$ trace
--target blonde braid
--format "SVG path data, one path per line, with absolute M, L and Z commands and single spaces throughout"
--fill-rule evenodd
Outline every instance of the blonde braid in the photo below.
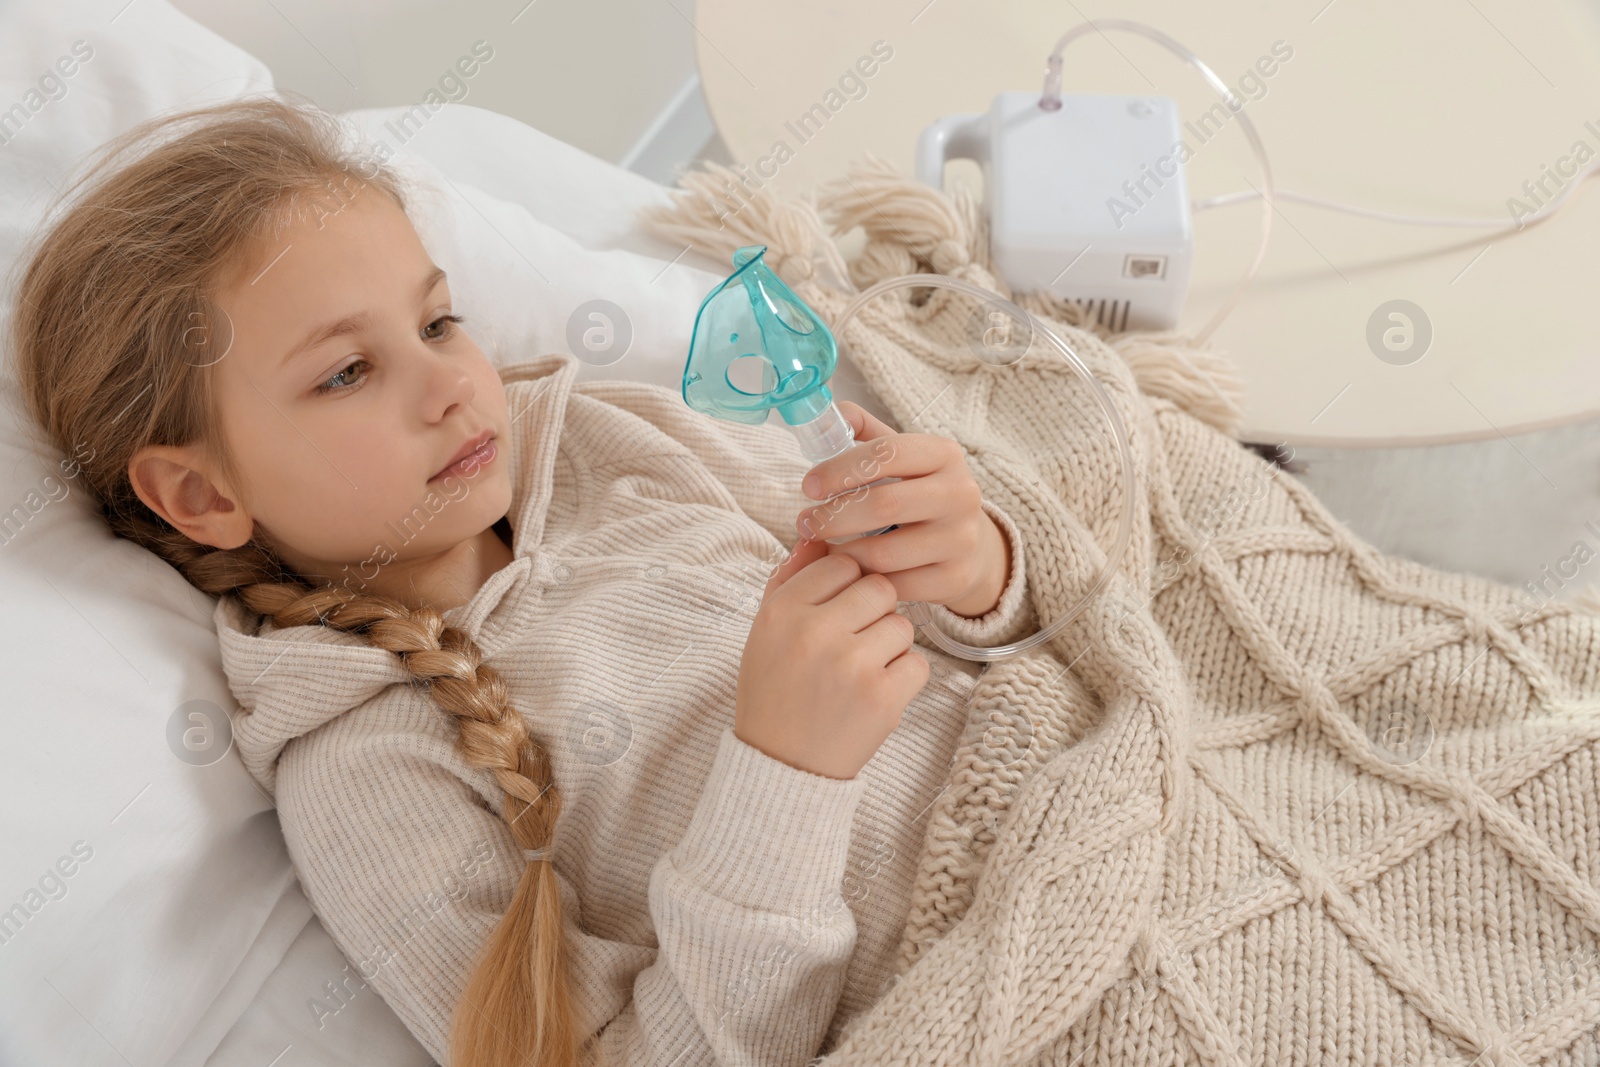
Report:
M 510 704 L 503 676 L 483 661 L 482 649 L 466 631 L 446 625 L 436 609 L 410 607 L 390 597 L 304 582 L 254 539 L 235 549 L 213 549 L 188 539 L 155 516 L 130 511 L 113 518 L 113 529 L 160 554 L 200 590 L 215 595 L 236 595 L 251 610 L 281 628 L 316 624 L 364 636 L 375 646 L 396 654 L 418 683 L 428 687 L 437 706 L 455 719 L 458 749 L 471 765 L 489 769 L 506 794 L 502 813 L 520 850 L 544 850 L 544 858 L 525 864 L 509 910 L 491 937 L 485 959 L 498 961 L 499 967 L 476 969 L 456 1013 L 474 1006 L 504 1032 L 516 1030 L 515 1019 L 496 1012 L 496 1005 L 535 1003 L 544 1012 L 522 1013 L 532 1032 L 509 1039 L 520 1048 L 544 1050 L 539 1063 L 575 1063 L 576 1033 L 558 1023 L 572 1018 L 568 982 L 548 973 L 533 974 L 530 964 L 565 973 L 567 963 L 559 916 L 559 888 L 547 857 L 562 804 L 547 749 L 528 731 L 524 717 Z M 538 934 L 556 948 L 549 953 L 493 951 L 498 940 L 513 940 L 514 917 L 525 913 L 529 926 L 554 928 Z M 486 1050 L 465 1045 L 452 1048 L 452 1062 L 475 1065 L 488 1062 Z M 557 991 L 560 1003 L 545 1004 L 530 993 L 541 985 Z M 474 1029 L 455 1024 L 456 1045 Z M 557 1029 L 542 1042 L 538 1032 L 548 1024 Z

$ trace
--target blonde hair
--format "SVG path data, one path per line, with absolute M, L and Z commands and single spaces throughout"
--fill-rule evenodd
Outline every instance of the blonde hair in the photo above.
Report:
M 129 458 L 144 445 L 198 445 L 238 484 L 215 410 L 212 371 L 232 338 L 214 336 L 204 326 L 221 320 L 214 299 L 219 283 L 244 264 L 259 239 L 288 224 L 303 199 L 349 187 L 351 179 L 374 186 L 405 208 L 401 176 L 345 147 L 339 120 L 310 104 L 255 96 L 151 119 L 120 136 L 60 197 L 83 193 L 40 238 L 21 276 L 11 338 L 19 384 L 29 414 L 63 452 L 89 448 L 80 476 L 114 533 L 158 554 L 208 595 L 233 596 L 280 627 L 319 624 L 360 635 L 395 654 L 457 726 L 457 747 L 469 764 L 491 770 L 505 793 L 502 814 L 520 848 L 548 846 L 561 806 L 548 753 L 508 701 L 506 685 L 469 635 L 444 623 L 439 612 L 296 575 L 258 536 L 236 549 L 218 549 L 191 540 L 142 503 L 128 479 Z M 524 863 L 508 910 L 488 938 L 451 1020 L 450 1057 L 458 1067 L 574 1064 L 577 1048 L 557 881 L 547 858 Z M 137 145 L 138 159 L 112 166 Z

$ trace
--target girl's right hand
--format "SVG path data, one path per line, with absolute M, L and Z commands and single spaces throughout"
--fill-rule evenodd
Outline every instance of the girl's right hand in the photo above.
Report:
M 770 578 L 744 648 L 737 686 L 734 736 L 771 757 L 804 771 L 839 779 L 853 779 L 900 722 L 905 707 L 928 680 L 928 659 L 912 649 L 916 626 L 897 611 L 895 585 L 883 574 L 867 573 L 848 555 L 828 555 L 826 542 L 803 540 Z

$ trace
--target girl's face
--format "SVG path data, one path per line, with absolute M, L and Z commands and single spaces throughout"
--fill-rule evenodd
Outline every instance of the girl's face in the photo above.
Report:
M 226 318 L 216 343 L 227 351 L 212 368 L 224 433 L 243 482 L 233 486 L 195 450 L 150 448 L 139 455 L 156 461 L 143 469 L 154 494 L 190 525 L 173 521 L 196 541 L 235 548 L 257 531 L 300 573 L 403 599 L 464 602 L 476 586 L 452 596 L 437 585 L 440 574 L 469 580 L 476 561 L 507 552 L 491 528 L 511 506 L 510 427 L 503 384 L 491 362 L 450 316 L 452 299 L 443 272 L 432 263 L 403 210 L 376 188 L 366 187 L 336 210 L 302 212 L 215 296 Z M 439 477 L 464 446 L 488 432 L 494 435 L 495 458 Z

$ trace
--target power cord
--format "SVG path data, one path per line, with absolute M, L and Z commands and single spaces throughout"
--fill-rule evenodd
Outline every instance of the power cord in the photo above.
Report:
M 1274 193 L 1275 198 L 1294 201 L 1389 222 L 1424 226 L 1482 228 L 1515 228 L 1519 230 L 1544 220 L 1557 212 L 1585 180 L 1600 171 L 1600 157 L 1575 174 L 1569 185 L 1557 196 L 1531 215 L 1518 221 L 1454 218 L 1432 218 L 1403 215 L 1345 204 L 1323 198 L 1279 190 Z M 1246 190 L 1193 201 L 1190 208 L 1196 212 L 1257 199 L 1261 194 L 1255 190 Z

